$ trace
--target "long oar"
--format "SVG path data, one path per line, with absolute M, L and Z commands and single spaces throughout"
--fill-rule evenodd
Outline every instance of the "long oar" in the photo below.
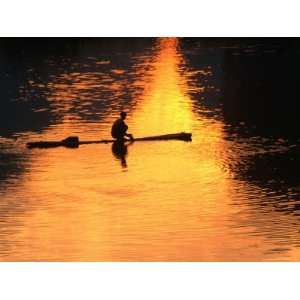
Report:
M 117 140 L 104 140 L 80 141 L 78 136 L 71 136 L 61 141 L 45 141 L 31 142 L 27 143 L 27 147 L 30 148 L 49 148 L 62 146 L 70 148 L 76 148 L 80 146 L 78 145 L 91 144 L 113 143 Z M 144 141 L 167 140 L 176 140 L 191 141 L 192 139 L 192 134 L 190 133 L 181 132 L 181 133 L 168 134 L 155 136 L 144 137 L 138 138 L 134 138 L 133 141 Z

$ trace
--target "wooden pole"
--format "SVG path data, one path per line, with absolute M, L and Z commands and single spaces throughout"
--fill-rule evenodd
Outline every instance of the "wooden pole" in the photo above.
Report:
M 116 141 L 117 140 L 98 140 L 84 141 L 80 141 L 78 137 L 76 136 L 71 136 L 61 141 L 45 141 L 31 142 L 27 143 L 27 147 L 30 148 L 49 148 L 62 146 L 70 148 L 78 148 L 80 144 L 81 145 L 88 144 L 95 144 L 112 143 Z M 168 134 L 162 135 L 152 136 L 146 137 L 136 138 L 132 140 L 133 142 L 140 141 L 144 141 L 167 140 L 174 140 L 191 141 L 192 139 L 192 134 L 190 133 L 181 132 L 181 133 Z M 127 141 L 131 141 L 126 139 L 124 142 Z

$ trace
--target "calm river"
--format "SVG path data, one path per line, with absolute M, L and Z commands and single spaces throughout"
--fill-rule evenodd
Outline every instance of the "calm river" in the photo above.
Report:
M 6 85 L 12 92 L 7 92 L 6 120 L 0 132 L 0 261 L 267 261 L 272 260 L 291 261 L 300 259 L 300 194 L 298 183 L 282 175 L 288 166 L 277 163 L 288 155 L 289 160 L 297 159 L 292 150 L 296 146 L 295 141 L 244 133 L 249 129 L 243 122 L 234 125 L 224 120 L 222 98 L 222 49 L 183 47 L 180 39 L 172 38 L 144 40 L 114 40 L 98 43 L 92 41 L 78 46 L 77 52 L 68 51 L 20 61 L 2 55 L 1 62 Z M 128 111 L 129 132 L 137 137 L 186 131 L 193 134 L 192 142 L 172 141 L 137 142 L 129 145 L 123 161 L 110 144 L 84 145 L 78 148 L 26 149 L 27 141 L 59 140 L 75 134 L 83 140 L 110 138 L 110 126 L 121 110 Z M 271 176 L 263 173 L 266 168 L 280 169 Z

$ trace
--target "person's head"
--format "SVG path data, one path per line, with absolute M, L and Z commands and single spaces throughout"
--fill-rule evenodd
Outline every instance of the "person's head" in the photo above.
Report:
M 127 113 L 123 111 L 120 113 L 120 117 L 124 120 L 126 119 Z

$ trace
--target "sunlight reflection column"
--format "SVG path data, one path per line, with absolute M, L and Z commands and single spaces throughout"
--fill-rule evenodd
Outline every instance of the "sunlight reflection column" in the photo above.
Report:
M 135 121 L 131 127 L 133 132 L 140 135 L 159 134 L 185 131 L 190 132 L 192 127 L 192 123 L 195 118 L 191 109 L 190 100 L 185 91 L 186 83 L 184 77 L 179 74 L 180 63 L 183 59 L 177 50 L 178 42 L 178 38 L 162 38 L 157 40 L 157 53 L 151 66 L 150 82 L 145 78 L 141 78 L 144 88 L 144 93 L 142 97 L 138 102 L 139 104 L 136 108 L 130 119 Z

